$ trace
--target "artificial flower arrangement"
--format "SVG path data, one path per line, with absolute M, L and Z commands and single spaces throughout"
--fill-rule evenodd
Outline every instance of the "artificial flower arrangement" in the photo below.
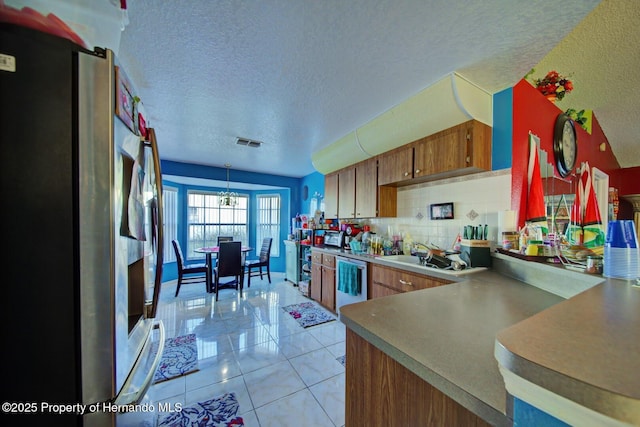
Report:
M 566 76 L 560 75 L 557 71 L 553 70 L 547 73 L 543 79 L 534 79 L 533 81 L 537 90 L 546 96 L 551 95 L 555 95 L 558 100 L 562 100 L 564 96 L 573 90 L 573 82 Z

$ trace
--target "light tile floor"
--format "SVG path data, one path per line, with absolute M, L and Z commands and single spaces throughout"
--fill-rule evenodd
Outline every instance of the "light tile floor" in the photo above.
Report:
M 252 278 L 251 288 L 244 287 L 243 298 L 233 289 L 221 290 L 219 300 L 204 291 L 204 284 L 188 284 L 182 286 L 178 297 L 174 297 L 176 282 L 163 283 L 157 317 L 163 321 L 167 338 L 192 333 L 196 334 L 200 371 L 154 385 L 150 389 L 150 397 L 157 402 L 187 405 L 210 399 L 228 392 L 235 392 L 239 402 L 239 415 L 243 418 L 246 427 L 292 426 L 301 427 L 339 427 L 344 425 L 345 387 L 345 368 L 336 358 L 345 355 L 345 325 L 338 320 L 307 328 L 302 327 L 281 307 L 309 300 L 280 273 L 272 273 L 272 285 L 266 279 Z

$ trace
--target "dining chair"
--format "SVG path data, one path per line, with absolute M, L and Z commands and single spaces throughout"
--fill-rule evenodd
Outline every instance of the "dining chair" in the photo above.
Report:
M 208 267 L 203 264 L 197 264 L 185 265 L 184 259 L 180 244 L 175 238 L 172 243 L 176 257 L 178 276 L 178 281 L 175 296 L 177 297 L 181 286 L 184 282 L 185 284 L 194 283 L 206 283 L 206 289 L 208 292 L 209 285 L 207 282 L 207 277 Z
M 217 246 L 219 247 L 222 242 L 227 242 L 232 241 L 234 240 L 233 236 L 218 236 L 217 239 Z M 217 260 L 216 258 L 215 263 L 217 266 Z
M 242 261 L 241 241 L 231 241 L 229 242 L 221 242 L 219 247 L 218 256 L 218 261 L 217 265 L 214 269 L 214 277 L 213 290 L 215 294 L 215 300 L 218 301 L 219 295 L 219 291 L 223 288 L 232 287 L 240 291 L 240 296 L 243 296 L 244 267 Z M 233 277 L 233 280 L 224 283 L 220 283 L 220 279 L 225 277 Z
M 262 279 L 264 274 L 266 274 L 269 282 L 271 284 L 270 271 L 270 255 L 273 238 L 268 237 L 263 239 L 262 245 L 260 251 L 259 258 L 252 260 L 246 260 L 245 267 L 247 271 L 248 283 L 248 287 L 250 287 L 251 276 L 258 276 Z

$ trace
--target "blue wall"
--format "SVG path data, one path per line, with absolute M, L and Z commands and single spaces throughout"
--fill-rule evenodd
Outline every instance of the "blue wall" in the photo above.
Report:
M 300 197 L 301 201 L 301 209 L 300 213 L 309 214 L 313 214 L 310 211 L 310 201 L 316 192 L 320 194 L 324 197 L 324 175 L 318 172 L 315 172 L 302 178 L 301 185 L 301 193 Z M 307 195 L 306 199 L 303 197 L 304 193 L 304 189 L 305 185 L 307 188 Z M 319 205 L 322 199 L 318 199 L 318 203 Z
M 278 244 L 280 249 L 280 256 L 271 258 L 271 272 L 285 272 L 284 241 L 290 232 L 289 227 L 292 217 L 303 210 L 301 203 L 303 181 L 314 183 L 321 180 L 313 175 L 319 175 L 324 184 L 323 175 L 315 173 L 305 178 L 297 178 L 242 171 L 230 169 L 230 182 L 266 185 L 282 188 L 263 190 L 238 190 L 243 194 L 250 195 L 250 206 L 256 206 L 256 196 L 262 194 L 279 194 L 282 202 L 281 211 L 282 225 L 280 238 L 274 245 Z M 161 168 L 163 176 L 172 175 L 226 181 L 227 177 L 227 169 L 223 168 L 189 164 L 171 161 L 161 161 Z M 182 242 L 187 241 L 187 231 L 186 227 L 187 209 L 186 197 L 189 190 L 219 191 L 225 189 L 217 187 L 205 187 L 198 185 L 186 185 L 175 183 L 166 178 L 162 180 L 164 186 L 177 188 L 179 205 L 178 216 L 178 239 Z M 163 264 L 163 281 L 177 279 L 177 271 L 176 262 Z M 259 248 L 260 244 L 255 241 L 256 232 L 254 228 L 249 230 L 249 246 Z M 255 211 L 251 210 L 249 220 L 249 224 L 256 224 Z M 249 252 L 248 257 L 254 257 L 255 252 Z M 186 260 L 187 264 L 195 261 Z M 316 188 L 316 184 L 311 184 Z
M 498 170 L 512 167 L 512 127 L 513 113 L 512 88 L 509 88 L 493 95 L 493 115 L 492 138 L 492 170 Z

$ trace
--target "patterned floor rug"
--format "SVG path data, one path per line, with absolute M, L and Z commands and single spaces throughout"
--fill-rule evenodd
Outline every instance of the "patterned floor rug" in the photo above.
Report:
M 242 417 L 237 416 L 239 405 L 234 393 L 226 393 L 223 395 L 204 402 L 200 402 L 190 406 L 185 407 L 180 411 L 161 417 L 158 421 L 158 427 L 185 427 L 189 426 L 208 427 L 240 427 L 245 425 Z
M 301 326 L 305 328 L 332 321 L 336 320 L 336 317 L 314 302 L 302 302 L 304 303 L 294 304 L 283 307 L 283 309 L 293 317 Z
M 154 376 L 154 383 L 165 381 L 173 378 L 191 373 L 198 370 L 198 362 L 196 340 L 196 334 L 190 334 L 172 338 L 166 338 L 163 353 L 159 366 Z

